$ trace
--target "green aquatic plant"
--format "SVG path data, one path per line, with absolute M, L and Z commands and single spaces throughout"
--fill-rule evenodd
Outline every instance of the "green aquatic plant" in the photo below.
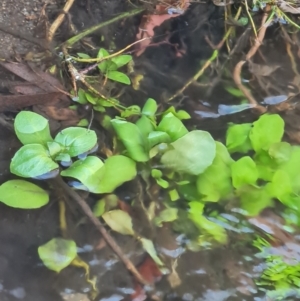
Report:
M 208 240 L 225 243 L 227 238 L 226 231 L 216 218 L 212 219 L 204 213 L 211 203 L 229 201 L 235 198 L 239 200 L 239 206 L 247 216 L 254 216 L 267 207 L 274 206 L 276 199 L 289 208 L 299 212 L 300 194 L 300 147 L 281 141 L 284 133 L 284 120 L 277 114 L 264 114 L 254 123 L 240 124 L 230 124 L 226 137 L 226 145 L 214 140 L 208 132 L 199 130 L 189 131 L 182 122 L 190 116 L 184 111 L 177 111 L 172 107 L 161 113 L 157 112 L 158 107 L 156 101 L 150 98 L 141 109 L 135 106 L 122 112 L 121 117 L 106 120 L 106 127 L 117 136 L 113 155 L 103 161 L 91 153 L 97 150 L 97 137 L 95 131 L 78 127 L 65 128 L 52 139 L 47 119 L 32 112 L 20 112 L 15 119 L 15 131 L 20 141 L 24 144 L 13 157 L 10 167 L 12 173 L 25 178 L 46 179 L 60 175 L 73 180 L 69 182 L 74 188 L 100 194 L 112 192 L 126 181 L 131 181 L 140 171 L 146 181 L 151 179 L 169 193 L 168 207 L 178 208 L 176 201 L 184 200 L 189 211 L 188 217 L 199 230 L 199 245 Z M 236 160 L 232 159 L 231 154 L 235 155 Z M 0 190 L 6 188 L 3 183 Z
M 18 150 L 12 159 L 10 166 L 10 171 L 17 176 L 42 180 L 56 177 L 60 172 L 60 175 L 77 179 L 81 182 L 85 189 L 95 193 L 104 193 L 111 192 L 117 187 L 127 181 L 133 179 L 136 175 L 136 165 L 134 161 L 127 157 L 120 155 L 109 158 L 104 162 L 97 157 L 88 155 L 96 151 L 98 146 L 96 133 L 92 130 L 79 127 L 72 127 L 64 129 L 57 134 L 54 139 L 51 137 L 48 122 L 45 118 L 35 113 L 22 111 L 16 117 L 14 125 L 17 136 L 24 145 Z
M 299 297 L 300 293 L 300 264 L 296 254 L 293 256 L 294 254 L 292 250 L 287 250 L 282 248 L 282 255 L 273 253 L 275 248 L 265 239 L 261 237 L 256 238 L 252 244 L 261 251 L 255 256 L 262 259 L 265 261 L 264 268 L 259 278 L 256 283 L 260 288 L 261 290 L 266 291 L 266 295 L 273 300 L 286 300 L 286 298 L 290 296 L 295 297 Z M 293 251 L 297 253 L 297 250 Z M 276 252 L 280 253 L 280 251 Z

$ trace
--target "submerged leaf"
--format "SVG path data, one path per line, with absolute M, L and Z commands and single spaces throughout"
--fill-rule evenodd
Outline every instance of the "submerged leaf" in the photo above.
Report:
M 132 220 L 128 213 L 124 211 L 117 209 L 116 210 L 112 210 L 104 213 L 103 212 L 102 217 L 108 226 L 113 230 L 121 234 L 126 235 L 130 235 L 135 236 L 135 233 L 133 229 Z
M 198 175 L 204 172 L 207 167 L 211 165 L 214 159 L 216 151 L 216 145 L 214 140 L 209 133 L 204 131 L 199 130 L 195 130 L 188 133 L 181 138 L 177 139 L 175 142 L 171 143 L 172 149 L 168 151 L 162 156 L 161 161 L 166 167 L 174 170 L 181 173 L 185 173 L 193 175 Z
M 205 216 L 202 215 L 202 213 L 204 206 L 203 204 L 195 201 L 189 203 L 190 208 L 189 213 L 189 219 L 193 221 L 194 223 L 202 233 L 204 233 L 208 234 L 215 240 L 223 244 L 227 242 L 227 234 L 225 229 L 219 225 L 213 222 L 208 220 Z
M 41 188 L 34 184 L 23 180 L 10 180 L 0 185 L 0 201 L 8 206 L 15 208 L 26 209 L 34 209 L 39 208 L 45 205 L 49 202 L 49 196 L 47 192 Z
M 54 238 L 45 244 L 39 247 L 38 252 L 40 258 L 48 269 L 58 272 L 65 268 L 75 259 L 77 255 L 77 251 L 76 244 L 73 240 L 68 240 L 61 238 Z
M 40 115 L 33 112 L 27 111 L 22 111 L 18 113 L 15 119 L 14 126 L 15 131 L 18 138 L 24 145 L 29 144 L 41 144 L 45 146 L 47 145 L 47 142 L 54 141 L 50 134 L 49 123 L 47 119 Z
M 145 251 L 147 252 L 157 265 L 161 266 L 165 265 L 163 263 L 157 255 L 157 253 L 154 246 L 152 241 L 148 239 L 144 238 L 140 238 L 139 240 L 140 240 L 142 244 Z
M 261 211 L 268 207 L 272 207 L 273 206 L 273 202 L 271 197 L 266 187 L 255 187 L 251 185 L 246 185 L 237 190 L 237 194 L 240 198 L 241 208 L 245 211 L 248 216 L 254 216 L 258 215 Z

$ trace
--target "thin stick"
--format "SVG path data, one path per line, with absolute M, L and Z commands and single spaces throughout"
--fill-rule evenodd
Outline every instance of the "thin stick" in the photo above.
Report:
M 250 49 L 247 54 L 245 60 L 242 60 L 237 63 L 234 69 L 233 74 L 233 78 L 236 85 L 243 93 L 248 100 L 250 104 L 253 104 L 257 110 L 263 113 L 267 110 L 263 107 L 258 105 L 257 101 L 255 99 L 252 95 L 251 91 L 246 88 L 242 83 L 241 78 L 241 71 L 244 64 L 254 56 L 262 43 L 263 40 L 267 29 L 266 22 L 268 18 L 268 14 L 266 12 L 263 16 L 261 23 L 262 25 L 255 40 L 255 42 Z
M 66 14 L 68 13 L 74 2 L 74 0 L 68 0 L 65 5 L 63 9 L 63 11 L 56 19 L 52 24 L 49 29 L 47 35 L 47 39 L 49 42 L 52 41 L 53 38 L 56 31 L 59 27 L 63 21 L 65 17 Z
M 101 223 L 99 219 L 97 219 L 84 199 L 83 199 L 73 190 L 66 184 L 59 175 L 55 180 L 58 186 L 62 188 L 66 193 L 68 195 L 77 202 L 77 203 L 85 214 L 94 225 L 101 234 L 107 243 L 118 256 L 125 265 L 126 267 L 142 285 L 150 285 L 142 276 L 135 267 L 133 263 L 124 255 L 121 249 L 114 240 L 109 234 Z

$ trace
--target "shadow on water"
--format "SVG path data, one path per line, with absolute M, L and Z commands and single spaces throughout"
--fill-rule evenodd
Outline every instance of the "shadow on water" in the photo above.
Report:
M 212 50 L 211 45 L 217 45 L 224 35 L 224 9 L 209 2 L 205 4 L 192 4 L 185 14 L 167 21 L 155 29 L 154 46 L 146 49 L 143 54 L 135 58 L 135 67 L 133 76 L 143 75 L 138 91 L 130 87 L 124 89 L 120 100 L 125 104 L 142 103 L 150 96 L 164 107 L 171 105 L 184 109 L 191 114 L 192 118 L 187 124 L 191 128 L 196 128 L 210 131 L 215 138 L 224 141 L 224 135 L 229 122 L 241 123 L 254 121 L 258 117 L 242 95 L 238 95 L 231 75 L 234 66 L 244 55 L 249 44 L 241 45 L 232 57 L 228 58 L 225 49 L 221 49 L 220 60 L 214 63 L 209 74 L 203 75 L 199 81 L 195 82 L 174 102 L 168 102 L 169 98 L 199 70 L 199 66 L 210 57 Z M 271 225 L 264 220 L 247 221 L 224 207 L 219 211 L 224 215 L 224 226 L 228 231 L 230 237 L 228 245 L 208 250 L 192 252 L 185 249 L 188 239 L 170 229 L 167 225 L 156 231 L 152 238 L 156 243 L 157 249 L 164 259 L 173 269 L 171 274 L 163 277 L 156 285 L 156 300 L 239 301 L 264 300 L 264 292 L 258 290 L 255 283 L 262 270 L 262 260 L 254 256 L 258 252 L 252 245 L 257 230 L 262 231 Z M 59 235 L 58 207 L 55 192 L 51 191 L 51 201 L 47 206 L 37 210 L 17 210 L 0 205 L 0 301 L 13 301 L 17 300 L 32 301 L 58 301 L 63 299 L 61 295 L 66 294 L 65 300 L 87 300 L 92 287 L 85 279 L 85 271 L 78 268 L 69 267 L 58 274 L 47 270 L 40 261 L 37 252 L 38 246 Z M 287 53 L 283 39 L 278 33 L 278 25 L 268 31 L 261 49 L 261 54 L 251 63 L 245 65 L 242 76 L 252 90 L 257 101 L 271 112 L 279 112 L 285 119 L 288 126 L 287 134 L 297 141 L 299 127 L 297 78 L 290 68 L 290 57 Z M 82 259 L 90 264 L 91 274 L 97 276 L 97 288 L 99 292 L 95 300 L 101 301 L 133 300 L 129 297 L 135 292 L 135 283 L 124 266 L 99 235 L 90 223 L 82 219 L 82 215 L 78 211 L 69 214 L 70 235 L 76 242 L 79 248 L 78 252 Z M 89 1 L 91 7 L 87 10 L 84 1 L 77 1 L 71 11 L 72 21 L 81 30 L 98 22 L 104 18 L 111 17 L 127 9 L 126 1 L 96 1 Z M 117 48 L 122 48 L 134 40 L 141 17 L 138 16 L 122 25 L 109 27 L 100 33 L 104 37 L 104 47 L 109 45 L 111 35 L 116 35 L 115 43 Z M 12 176 L 9 173 L 9 163 L 12 155 L 19 146 L 14 136 L 0 125 L 0 172 L 1 183 Z M 113 234 L 124 253 L 138 265 L 144 260 L 145 254 L 140 245 L 130 237 Z M 118 191 L 120 198 L 126 197 L 130 198 L 132 187 L 126 186 L 123 191 Z M 297 239 L 292 237 L 288 239 L 283 235 L 282 241 L 297 244 Z M 95 204 L 96 199 L 92 197 L 87 199 L 90 205 Z M 100 41 L 100 34 L 96 34 L 92 39 Z M 178 51 L 184 54 L 179 57 Z M 65 37 L 62 29 L 61 35 Z

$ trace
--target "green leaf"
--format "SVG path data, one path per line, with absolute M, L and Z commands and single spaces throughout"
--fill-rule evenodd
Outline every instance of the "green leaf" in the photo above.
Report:
M 278 163 L 280 164 L 281 163 L 287 162 L 290 158 L 292 151 L 292 147 L 289 143 L 285 142 L 279 142 L 271 145 L 268 151 L 269 155 Z
M 75 259 L 77 255 L 77 251 L 76 244 L 73 240 L 68 240 L 61 238 L 54 238 L 38 248 L 38 253 L 40 258 L 46 267 L 51 270 L 58 272 L 65 268 Z
M 52 160 L 48 153 L 47 149 L 43 146 L 39 144 L 29 144 L 25 145 L 19 149 L 12 159 L 10 166 L 10 170 L 12 173 L 22 177 L 29 178 L 35 178 L 46 174 L 54 170 L 58 169 L 58 164 Z
M 289 176 L 285 171 L 281 170 L 277 170 L 273 176 L 269 192 L 273 197 L 275 197 L 280 200 L 285 196 L 290 195 L 293 191 L 291 184 L 291 181 Z
M 22 111 L 15 117 L 14 128 L 17 136 L 23 145 L 30 144 L 41 144 L 45 146 L 47 142 L 54 141 L 50 134 L 49 124 L 48 120 L 40 115 L 33 112 L 27 111 Z
M 131 83 L 130 78 L 125 74 L 121 72 L 112 70 L 113 71 L 110 71 L 106 74 L 107 78 L 108 78 L 114 81 L 118 82 L 128 85 L 132 84 Z
M 121 234 L 126 235 L 130 235 L 135 236 L 135 233 L 133 229 L 132 220 L 128 213 L 124 211 L 117 209 L 116 210 L 112 210 L 104 213 L 103 215 L 102 213 L 102 217 L 108 226 L 113 230 Z
M 122 118 L 126 118 L 137 115 L 140 115 L 141 111 L 141 108 L 140 107 L 136 105 L 133 105 L 128 107 L 123 111 L 121 112 L 121 116 Z
M 226 144 L 227 148 L 230 153 L 236 152 L 245 153 L 246 153 L 253 148 L 252 147 L 249 137 L 249 135 L 252 125 L 251 123 L 247 123 L 243 124 L 234 124 L 229 127 L 226 134 Z
M 149 133 L 148 138 L 148 143 L 150 148 L 154 147 L 156 145 L 163 143 L 169 143 L 171 142 L 171 138 L 170 137 L 167 133 L 159 131 L 153 131 Z
M 62 171 L 61 170 L 61 175 L 65 177 L 69 177 L 74 178 L 81 182 L 84 186 L 88 188 L 90 192 L 96 193 L 99 189 L 100 182 L 104 175 L 104 163 L 98 158 L 94 156 L 89 156 L 82 160 L 78 160 L 75 162 L 68 168 Z
M 167 113 L 163 118 L 156 129 L 159 131 L 165 132 L 171 137 L 172 141 L 175 141 L 188 133 L 188 131 L 181 121 L 171 113 Z
M 147 252 L 157 265 L 162 266 L 164 266 L 163 262 L 160 259 L 157 255 L 157 253 L 154 246 L 152 241 L 148 239 L 144 238 L 140 238 L 140 240 L 145 251 Z
M 247 17 L 241 17 L 240 19 L 239 17 L 238 23 L 243 26 L 247 25 L 249 21 Z
M 250 132 L 249 136 L 253 148 L 256 152 L 262 149 L 267 151 L 273 143 L 280 142 L 282 138 L 284 131 L 284 120 L 277 114 L 270 115 L 268 114 L 263 114 L 257 121 L 253 123 L 253 126 Z
M 22 180 L 10 180 L 0 185 L 0 201 L 6 205 L 14 208 L 27 209 L 34 209 L 39 208 L 45 205 L 49 202 L 49 196 L 47 192 L 41 188 L 36 185 L 26 181 Z
M 169 183 L 166 180 L 162 179 L 162 177 L 163 175 L 161 171 L 157 169 L 152 169 L 151 171 L 151 175 L 156 181 L 158 185 L 165 189 L 169 187 Z
M 209 133 L 204 131 L 199 130 L 195 130 L 188 133 L 171 144 L 174 149 L 172 149 L 163 154 L 161 160 L 162 164 L 167 167 L 172 169 L 178 172 L 185 173 L 193 175 L 198 175 L 204 172 L 207 167 L 211 165 L 215 157 L 216 151 L 216 144 L 214 140 Z
M 100 48 L 97 55 L 97 58 L 101 58 L 100 59 L 105 57 L 108 56 L 109 56 L 109 55 L 108 51 L 103 48 Z
M 85 96 L 88 102 L 94 105 L 98 104 L 97 103 L 98 97 L 95 96 L 89 93 L 85 93 Z
M 162 226 L 162 223 L 169 222 L 171 222 L 177 219 L 178 217 L 178 209 L 176 208 L 167 208 L 163 210 L 159 213 L 159 215 L 155 217 L 154 221 L 157 227 L 158 226 Z
M 80 88 L 78 91 L 78 99 L 79 100 L 75 101 L 81 104 L 87 104 L 88 102 L 88 101 L 86 97 L 86 92 L 84 90 Z
M 221 142 L 216 142 L 216 155 L 212 164 L 212 165 L 207 168 L 204 173 L 199 175 L 197 179 L 197 188 L 199 193 L 202 197 L 201 198 L 202 201 L 214 202 L 218 202 L 219 200 L 228 198 L 231 194 L 233 190 L 231 180 L 231 171 L 230 166 L 234 162 L 230 157 L 228 152 L 225 146 Z
M 84 53 L 77 53 L 78 57 L 80 58 L 87 59 L 91 58 L 88 54 Z
M 180 120 L 189 119 L 192 117 L 185 111 L 183 110 L 175 111 L 177 110 L 173 107 L 175 106 L 172 106 L 168 108 L 163 114 L 163 116 L 168 115 L 166 114 L 171 113 Z
M 149 97 L 143 107 L 142 112 L 142 114 L 152 118 L 154 118 L 158 107 L 157 104 L 157 103 L 154 99 L 150 98 Z
M 118 187 L 122 185 L 122 184 L 135 178 L 137 174 L 136 163 L 131 159 L 127 157 L 119 155 L 109 157 L 105 162 L 105 166 L 104 175 L 100 182 L 98 189 L 96 193 L 109 193 L 114 191 Z
M 243 92 L 239 89 L 231 87 L 225 87 L 226 91 L 232 95 L 236 97 L 243 98 L 244 96 Z
M 119 199 L 118 198 L 115 194 L 107 194 L 109 195 L 105 195 L 104 197 L 97 201 L 93 209 L 93 212 L 96 217 L 98 217 L 102 216 L 103 213 L 112 209 L 116 207 L 118 204 Z
M 231 165 L 232 181 L 234 188 L 238 188 L 246 184 L 255 184 L 258 178 L 258 173 L 255 162 L 248 156 L 245 156 L 235 162 Z
M 111 123 L 117 135 L 124 145 L 128 153 L 131 158 L 138 162 L 146 162 L 149 160 L 149 156 L 146 143 L 146 140 L 139 129 L 135 124 L 121 120 L 113 119 Z
M 300 166 L 300 147 L 298 146 L 293 146 L 290 158 L 287 162 L 282 163 L 279 167 L 279 169 L 285 171 L 289 176 L 291 183 L 292 189 L 295 194 L 299 194 L 300 193 L 300 189 L 299 185 L 300 181 L 300 172 L 299 174 Z
M 203 233 L 209 234 L 214 240 L 223 244 L 227 242 L 227 234 L 224 228 L 217 224 L 208 220 L 207 218 L 202 215 L 203 210 L 204 206 L 202 203 L 196 202 L 190 202 L 189 204 L 190 208 L 189 215 L 189 219 L 193 221 L 195 225 L 199 228 L 199 230 Z
M 47 142 L 47 146 L 48 148 L 49 154 L 51 157 L 55 157 L 59 152 L 61 152 L 62 149 L 60 144 L 56 142 L 52 141 L 51 142 Z
M 254 159 L 258 172 L 259 178 L 264 180 L 267 181 L 271 181 L 274 173 L 277 168 L 278 168 L 278 164 L 276 164 L 275 160 L 271 158 L 268 152 L 263 150 L 262 150 L 255 154 Z
M 155 127 L 154 127 L 153 123 L 147 116 L 143 115 L 137 120 L 136 125 L 139 128 L 141 132 L 144 137 L 147 137 L 150 132 L 154 131 Z
M 104 61 L 99 64 L 98 63 L 98 67 L 102 73 L 106 73 L 106 72 L 108 68 L 108 60 L 106 60 Z M 107 56 L 109 56 L 109 54 L 105 49 L 101 48 L 100 49 L 97 55 L 98 56 L 96 57 L 101 59 Z
M 179 110 L 177 111 L 175 116 L 181 120 L 184 120 L 191 119 L 191 117 L 189 113 L 183 110 Z
M 66 152 L 72 157 L 80 155 L 89 151 L 94 148 L 97 144 L 97 137 L 95 131 L 83 128 L 77 127 L 70 127 L 61 131 L 57 134 L 55 138 L 55 142 L 60 143 L 64 148 L 64 152 Z
M 267 187 L 256 187 L 249 185 L 245 185 L 237 190 L 236 195 L 240 197 L 241 207 L 244 211 L 245 210 L 248 216 L 256 216 L 264 209 L 268 207 L 272 207 L 273 206 L 273 202 L 271 197 L 266 188 Z
M 111 59 L 113 63 L 114 62 L 117 66 L 117 68 L 119 68 L 125 65 L 131 61 L 132 60 L 132 56 L 130 55 L 120 55 L 116 57 L 114 57 Z

